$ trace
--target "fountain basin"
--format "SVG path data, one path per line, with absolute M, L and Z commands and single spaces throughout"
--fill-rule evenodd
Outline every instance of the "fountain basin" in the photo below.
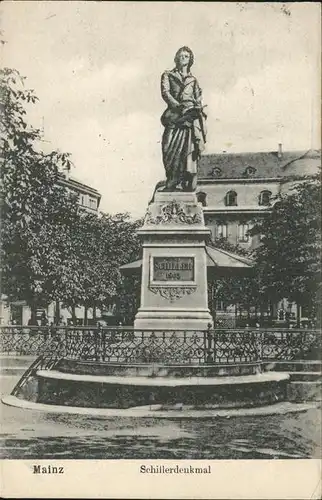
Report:
M 38 370 L 28 384 L 15 395 L 21 398 L 48 405 L 55 405 L 94 408 L 116 408 L 121 409 L 158 404 L 167 409 L 188 406 L 195 409 L 210 408 L 245 408 L 272 404 L 286 400 L 289 375 L 285 373 L 265 373 L 253 375 L 222 377 L 164 377 L 124 376 L 88 375 L 72 373 L 64 373 L 57 370 Z M 32 382 L 33 390 L 29 390 Z

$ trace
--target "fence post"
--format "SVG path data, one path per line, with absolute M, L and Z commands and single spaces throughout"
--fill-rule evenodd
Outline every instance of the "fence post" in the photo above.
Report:
M 71 344 L 69 332 L 67 328 L 63 328 L 61 331 L 61 341 L 65 346 L 65 352 L 67 357 L 71 355 L 70 350 L 70 346 Z
M 95 341 L 96 355 L 96 360 L 98 361 L 102 361 L 102 328 L 99 324 L 95 332 L 96 336 L 95 334 L 96 343 Z
M 265 331 L 263 330 L 261 330 L 255 333 L 259 333 L 259 350 L 258 355 L 260 363 L 261 362 L 263 362 L 263 346 L 265 335 Z
M 105 361 L 106 342 L 106 330 L 101 329 L 102 342 L 101 359 L 103 361 Z
M 212 338 L 211 325 L 209 325 L 207 330 L 206 333 L 205 331 L 207 340 L 206 355 L 206 363 L 210 363 L 214 361 L 212 355 Z

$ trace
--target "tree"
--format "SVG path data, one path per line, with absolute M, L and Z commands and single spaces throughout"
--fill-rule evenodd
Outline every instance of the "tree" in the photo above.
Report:
M 215 313 L 218 301 L 222 301 L 227 305 L 235 305 L 236 307 L 239 311 L 246 310 L 249 317 L 251 307 L 254 306 L 257 314 L 257 308 L 262 309 L 261 297 L 259 294 L 258 283 L 253 272 L 249 275 L 240 275 L 233 271 L 227 271 L 226 276 L 218 276 L 214 281 L 209 284 L 211 297 L 213 297 L 212 303 L 213 316 Z M 223 238 L 218 238 L 209 244 L 211 244 L 220 249 L 233 253 L 242 257 L 246 257 L 251 258 L 251 251 L 238 245 L 235 245 Z
M 119 271 L 120 266 L 138 258 L 140 250 L 140 244 L 135 230 L 141 225 L 141 221 L 135 221 L 131 220 L 129 214 L 123 213 L 113 215 L 107 214 L 103 214 L 99 217 L 87 216 L 82 219 L 83 247 L 80 251 L 82 261 L 81 266 L 83 273 L 84 305 L 87 307 L 98 307 L 103 308 L 115 303 L 119 306 L 122 298 L 127 292 L 124 286 L 124 279 Z
M 77 216 L 77 206 L 76 199 L 57 183 L 59 168 L 70 168 L 71 163 L 68 155 L 56 151 L 46 154 L 39 149 L 40 139 L 40 131 L 29 125 L 26 118 L 28 104 L 33 104 L 38 100 L 33 91 L 24 88 L 25 79 L 15 69 L 5 68 L 0 72 L 1 138 L 1 162 L 2 182 L 1 186 L 2 206 L 1 246 L 2 291 L 7 295 L 9 300 L 25 299 L 34 312 L 37 307 L 47 304 L 52 299 L 53 275 L 57 274 L 57 261 L 60 257 L 57 253 L 57 246 L 53 245 L 53 233 L 57 234 L 54 228 L 71 222 L 72 218 Z
M 321 194 L 320 177 L 316 175 L 294 183 L 289 192 L 280 195 L 272 209 L 264 218 L 256 221 L 251 233 L 261 235 L 261 245 L 254 253 L 256 261 L 256 271 L 259 281 L 261 294 L 265 296 L 267 300 L 277 301 L 285 297 L 291 302 L 295 302 L 298 306 L 308 306 L 312 314 L 316 313 L 317 305 L 317 295 L 320 287 L 321 267 L 320 255 L 321 247 Z
M 47 306 L 51 302 L 56 300 L 58 317 L 60 303 L 71 308 L 73 314 L 78 305 L 95 308 L 108 305 L 123 293 L 123 279 L 118 268 L 137 256 L 140 248 L 135 230 L 141 222 L 131 220 L 128 214 L 104 215 L 99 216 L 86 214 L 79 209 L 76 196 L 57 183 L 60 168 L 70 169 L 71 163 L 68 155 L 56 151 L 46 154 L 41 150 L 40 131 L 27 124 L 27 104 L 35 104 L 37 99 L 33 91 L 24 88 L 25 79 L 15 70 L 6 68 L 0 72 L 2 153 L 1 157 L 2 177 L 1 193 L 2 197 L 1 257 L 2 275 L 2 290 L 10 300 L 26 300 L 34 317 L 37 307 Z
M 53 299 L 69 309 L 75 320 L 75 307 L 84 305 L 85 311 L 84 320 L 87 324 L 88 309 L 92 307 L 95 320 L 96 308 L 102 309 L 115 304 L 119 305 L 122 297 L 128 293 L 124 287 L 124 280 L 119 269 L 121 265 L 137 258 L 140 249 L 140 245 L 135 231 L 141 222 L 131 220 L 128 214 L 92 214 L 82 213 L 78 218 L 74 219 L 70 225 L 66 224 L 60 228 L 55 236 L 55 247 L 59 246 L 61 250 L 55 253 L 58 258 L 56 264 L 56 272 L 54 276 L 57 280 L 53 285 Z

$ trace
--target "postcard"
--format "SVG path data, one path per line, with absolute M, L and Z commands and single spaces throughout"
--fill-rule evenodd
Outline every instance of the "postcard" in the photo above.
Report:
M 321 9 L 317 2 L 256 2 L 26 1 L 1 3 L 1 104 L 2 166 L 0 345 L 1 369 L 1 493 L 4 498 L 289 499 L 321 499 L 321 309 L 320 305 L 321 199 L 320 85 Z

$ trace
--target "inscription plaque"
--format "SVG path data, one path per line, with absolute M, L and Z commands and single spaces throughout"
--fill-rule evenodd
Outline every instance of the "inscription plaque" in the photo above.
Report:
M 152 272 L 152 281 L 155 282 L 194 282 L 194 257 L 153 257 Z

